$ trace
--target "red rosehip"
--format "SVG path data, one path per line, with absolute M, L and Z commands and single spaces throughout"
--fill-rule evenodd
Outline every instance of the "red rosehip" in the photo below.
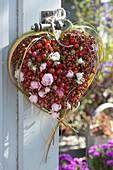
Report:
M 70 86 L 66 85 L 65 88 L 67 90 L 71 89 L 70 88 Z
M 40 43 L 37 43 L 37 48 L 42 48 L 42 43 L 38 42 Z
M 55 40 L 51 40 L 51 45 L 54 46 L 56 45 L 56 41 Z
M 37 57 L 36 60 L 39 64 L 42 60 L 42 58 L 41 57 Z
M 30 69 L 27 73 L 28 76 L 31 76 L 33 73 Z
M 44 75 L 44 73 L 40 73 L 39 76 L 41 79 Z
M 67 95 L 69 92 L 69 90 L 65 90 L 64 93 L 65 94 Z
M 44 52 L 41 56 L 43 60 L 46 58 L 46 54 Z
M 62 70 L 61 69 L 57 69 L 56 72 L 57 76 L 58 75 L 62 73 Z
M 48 60 L 47 63 L 48 66 L 50 66 L 54 63 L 50 60 Z
M 62 78 L 61 76 L 62 80 L 66 80 L 66 76 L 62 76 Z
M 49 50 L 51 46 L 50 47 L 50 43 L 46 43 L 44 47 L 46 50 Z
M 78 44 L 74 44 L 74 49 L 78 49 L 79 47 L 79 45 Z
M 53 68 L 49 68 L 48 72 L 52 74 L 54 74 L 55 73 L 55 69 Z
M 74 39 L 70 39 L 70 43 L 73 44 L 75 44 L 77 41 L 73 38 Z
M 23 73 L 26 73 L 28 70 L 25 66 L 22 70 Z

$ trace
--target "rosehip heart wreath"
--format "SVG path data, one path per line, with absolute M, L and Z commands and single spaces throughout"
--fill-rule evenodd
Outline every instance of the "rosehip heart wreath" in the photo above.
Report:
M 65 31 L 61 33 L 58 39 L 56 38 L 55 34 L 50 33 L 49 31 L 37 32 L 32 31 L 21 36 L 16 42 L 12 48 L 9 57 L 9 70 L 10 76 L 12 80 L 16 86 L 25 96 L 29 101 L 53 117 L 58 119 L 58 123 L 55 128 L 52 132 L 49 139 L 50 141 L 48 149 L 48 152 L 55 133 L 60 123 L 63 123 L 64 125 L 69 127 L 76 132 L 74 128 L 64 121 L 64 115 L 70 110 L 76 108 L 81 98 L 88 88 L 94 78 L 97 71 L 98 66 L 101 60 L 102 52 L 102 46 L 101 39 L 95 30 L 91 26 L 77 25 L 73 25 L 71 22 L 71 26 Z M 95 33 L 95 37 L 90 32 Z M 85 30 L 89 28 L 89 32 Z

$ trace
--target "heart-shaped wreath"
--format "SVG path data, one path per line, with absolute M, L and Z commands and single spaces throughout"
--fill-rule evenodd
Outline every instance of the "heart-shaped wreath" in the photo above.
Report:
M 78 25 L 73 25 L 71 22 L 71 26 L 65 31 L 60 33 L 59 39 L 55 35 L 48 31 L 38 32 L 32 31 L 21 36 L 15 43 L 10 52 L 8 65 L 10 76 L 12 80 L 16 86 L 25 96 L 28 100 L 39 108 L 50 114 L 54 118 L 58 118 L 58 123 L 52 132 L 49 139 L 50 141 L 47 153 L 48 154 L 49 149 L 55 133 L 58 126 L 61 123 L 69 127 L 76 132 L 74 128 L 64 121 L 64 115 L 70 110 L 77 107 L 80 100 L 90 85 L 95 76 L 100 62 L 102 58 L 102 44 L 101 39 L 95 29 L 90 26 Z M 92 32 L 97 36 L 95 36 L 84 29 L 88 29 Z M 47 154 L 46 159 L 47 161 Z
M 21 90 L 24 94 L 31 102 L 35 104 L 40 108 L 46 111 L 52 115 L 55 118 L 59 115 L 57 114 L 62 112 L 62 110 L 71 109 L 76 106 L 78 102 L 91 83 L 97 70 L 97 66 L 99 61 L 99 56 L 97 51 L 97 44 L 96 39 L 92 36 L 80 29 L 73 29 L 61 34 L 58 42 L 53 35 L 48 32 L 33 32 L 25 34 L 19 39 L 17 41 L 14 45 L 11 51 L 9 59 L 9 70 L 11 78 L 12 78 L 19 90 Z

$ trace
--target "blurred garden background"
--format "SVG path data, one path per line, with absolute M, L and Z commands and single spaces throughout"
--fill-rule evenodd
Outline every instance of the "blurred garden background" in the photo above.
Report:
M 103 47 L 104 58 L 103 62 L 99 70 L 100 71 L 93 84 L 90 88 L 91 90 L 81 101 L 80 107 L 76 112 L 72 112 L 68 114 L 66 118 L 68 122 L 72 125 L 78 130 L 79 134 L 74 134 L 70 129 L 66 128 L 62 125 L 60 128 L 60 143 L 59 141 L 60 149 L 60 161 L 59 170 L 74 170 L 76 165 L 76 170 L 88 170 L 88 168 L 94 170 L 113 170 L 113 0 L 62 0 L 62 6 L 67 12 L 67 17 L 73 22 L 82 22 L 84 21 L 89 23 L 95 27 L 101 36 L 103 41 L 104 49 Z M 85 161 L 88 165 L 88 167 L 84 162 Z M 80 162 L 83 161 L 83 163 Z

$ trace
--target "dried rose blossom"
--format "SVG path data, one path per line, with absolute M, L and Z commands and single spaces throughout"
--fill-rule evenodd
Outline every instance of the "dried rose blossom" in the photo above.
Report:
M 49 55 L 50 59 L 54 60 L 52 61 L 56 61 L 60 60 L 60 56 L 59 52 L 55 52 L 55 53 Z
M 52 111 L 57 112 L 61 109 L 61 104 L 53 103 L 51 107 L 52 109 Z
M 40 90 L 42 86 L 40 83 L 41 82 L 33 81 L 31 83 L 31 87 L 32 89 L 36 89 Z
M 24 73 L 22 73 L 19 69 L 15 70 L 14 75 L 14 76 L 17 80 L 21 82 L 24 81 Z
M 35 95 L 31 95 L 29 98 L 29 99 L 31 102 L 32 103 L 37 103 L 38 99 L 39 98 Z
M 46 63 L 42 63 L 40 66 L 40 71 L 42 72 L 45 68 L 46 70 L 46 66 L 47 64 Z
M 44 74 L 43 78 L 42 76 L 42 80 L 41 83 L 45 86 L 50 86 L 53 82 L 54 80 L 52 74 L 48 73 L 46 74 Z
M 69 70 L 66 76 L 66 77 L 71 78 L 75 75 L 74 74 L 72 70 Z

